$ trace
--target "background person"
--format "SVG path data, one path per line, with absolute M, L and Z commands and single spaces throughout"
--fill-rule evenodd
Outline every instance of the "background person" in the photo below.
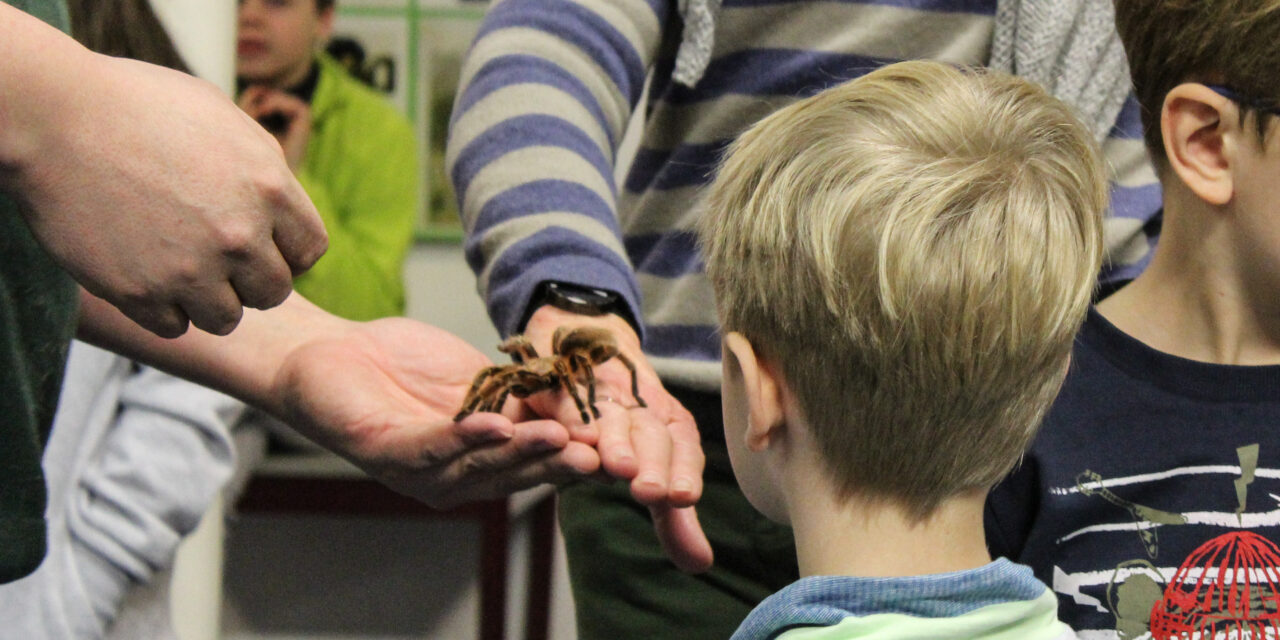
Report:
M 1280 495 L 1280 441 L 1272 437 L 1280 417 L 1280 323 L 1276 282 L 1280 282 L 1280 224 L 1277 219 L 1276 178 L 1280 173 L 1280 136 L 1276 135 L 1280 90 L 1274 79 L 1280 64 L 1280 1 L 1240 0 L 1206 3 L 1177 0 L 1117 0 L 1116 11 L 1145 125 L 1145 140 L 1157 168 L 1166 205 L 1161 243 L 1146 271 L 1092 308 L 1074 347 L 1072 369 L 1023 465 L 990 496 L 986 528 L 992 551 L 1028 565 L 1057 592 L 1062 618 L 1083 634 L 1098 638 L 1262 636 L 1275 633 L 1271 606 L 1275 594 L 1280 535 L 1275 496 Z
M 320 307 L 345 318 L 363 320 L 402 314 L 405 308 L 403 266 L 412 238 L 414 222 L 420 211 L 420 171 L 416 140 L 411 124 L 385 98 L 351 76 L 321 48 L 332 33 L 335 11 L 334 0 L 239 0 L 236 70 L 240 106 L 253 118 L 268 125 L 281 144 L 289 164 L 319 212 L 329 234 L 329 249 L 311 269 L 294 279 L 294 288 Z

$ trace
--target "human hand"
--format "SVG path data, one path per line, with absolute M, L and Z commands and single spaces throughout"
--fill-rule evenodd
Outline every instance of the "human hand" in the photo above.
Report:
M 630 324 L 617 315 L 589 316 L 576 314 L 547 305 L 534 311 L 523 333 L 542 357 L 551 355 L 551 337 L 560 326 L 593 326 L 607 328 L 617 340 L 620 352 L 635 365 L 638 390 L 647 407 L 640 407 L 633 396 L 631 373 L 617 357 L 594 367 L 599 417 L 584 425 L 574 400 L 563 392 L 536 393 L 525 401 L 534 412 L 569 426 L 574 440 L 596 446 L 604 473 L 630 482 L 631 495 L 650 508 L 658 536 L 669 558 L 683 570 L 695 572 L 707 569 L 712 563 L 712 550 L 698 522 L 693 506 L 701 496 L 704 459 L 696 426 L 691 414 L 667 392 L 641 350 L 639 340 Z
M 68 54 L 79 71 L 73 81 L 59 76 L 55 84 L 31 86 L 31 99 L 18 102 L 8 117 L 23 124 L 0 175 L 0 188 L 16 196 L 32 231 L 51 256 L 90 292 L 110 302 L 135 322 L 163 337 L 174 337 L 186 331 L 189 322 L 210 333 L 226 335 L 240 322 L 244 306 L 267 309 L 280 303 L 291 292 L 293 276 L 307 270 L 323 253 L 328 242 L 319 215 L 283 160 L 279 144 L 211 84 L 163 67 L 85 52 Z
M 455 424 L 452 418 L 477 372 L 491 362 L 466 342 L 442 330 L 407 319 L 387 319 L 355 324 L 345 332 L 310 341 L 292 351 L 277 375 L 272 395 L 280 400 L 279 417 L 321 445 L 339 453 L 388 486 L 437 508 L 446 508 L 472 501 L 497 497 L 532 486 L 588 476 L 598 471 L 601 459 L 590 445 L 571 441 L 567 428 L 557 422 L 520 415 L 517 401 L 507 403 L 512 410 L 505 415 L 478 412 Z
M 264 126 L 279 142 L 283 150 L 290 169 L 297 174 L 304 158 L 311 131 L 312 120 L 309 105 L 298 97 L 283 91 L 260 85 L 247 87 L 241 94 L 237 102 L 241 109 L 252 118 Z

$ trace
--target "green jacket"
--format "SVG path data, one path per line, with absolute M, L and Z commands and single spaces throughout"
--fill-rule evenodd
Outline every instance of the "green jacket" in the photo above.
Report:
M 411 124 L 385 98 L 349 75 L 330 56 L 319 56 L 320 75 L 311 104 L 313 128 L 298 178 L 317 208 L 329 234 L 329 251 L 306 273 L 295 279 L 295 289 L 320 307 L 347 319 L 365 320 L 404 313 L 403 263 L 412 240 L 414 221 L 419 211 L 419 164 L 417 144 Z

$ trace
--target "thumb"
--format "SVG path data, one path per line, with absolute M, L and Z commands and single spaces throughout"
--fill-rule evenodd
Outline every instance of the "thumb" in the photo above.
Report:
M 688 573 L 700 573 L 710 569 L 714 560 L 713 550 L 698 520 L 694 507 L 675 508 L 665 507 L 650 507 L 656 533 L 666 555 L 681 570 Z

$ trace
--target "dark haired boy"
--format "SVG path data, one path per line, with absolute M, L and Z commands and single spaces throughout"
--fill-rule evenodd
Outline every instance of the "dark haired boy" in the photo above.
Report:
M 1160 245 L 1147 271 L 1093 308 L 1074 348 L 1071 372 L 1023 466 L 989 498 L 986 528 L 993 553 L 1027 564 L 1058 593 L 1061 617 L 1089 638 L 1273 637 L 1280 628 L 1280 452 L 1280 253 L 1280 138 L 1273 134 L 1280 94 L 1275 74 L 1280 65 L 1280 0 L 1117 0 L 1116 15 L 1144 118 L 1146 142 L 1162 185 L 1166 211 Z

